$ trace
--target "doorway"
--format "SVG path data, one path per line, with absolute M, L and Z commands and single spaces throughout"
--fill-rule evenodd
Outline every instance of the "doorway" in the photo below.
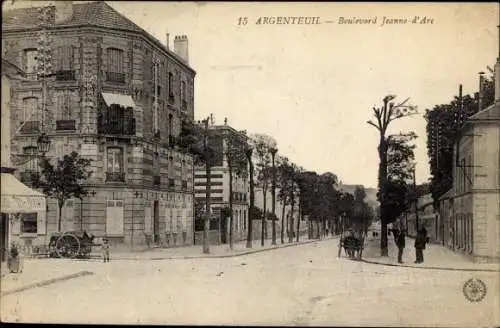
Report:
M 158 200 L 154 200 L 153 205 L 153 240 L 154 244 L 158 244 L 160 239 L 159 230 L 159 202 Z
M 0 262 L 3 262 L 7 260 L 8 250 L 8 230 L 9 226 L 8 221 L 8 215 L 5 213 L 1 213 L 0 226 Z
M 229 220 L 228 219 L 228 214 L 225 212 L 227 211 L 221 211 L 220 220 L 220 235 L 222 245 L 227 243 L 227 224 Z

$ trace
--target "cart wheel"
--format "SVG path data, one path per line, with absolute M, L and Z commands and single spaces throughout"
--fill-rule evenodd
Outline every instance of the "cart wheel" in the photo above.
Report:
M 64 234 L 57 240 L 55 248 L 56 253 L 59 257 L 70 258 L 74 258 L 79 254 L 80 250 L 80 243 L 77 237 L 72 234 Z

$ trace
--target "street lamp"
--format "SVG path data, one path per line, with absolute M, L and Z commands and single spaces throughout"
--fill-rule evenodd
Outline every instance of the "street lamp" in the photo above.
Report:
M 38 151 L 44 156 L 46 152 L 47 153 L 50 147 L 51 142 L 47 135 L 44 133 L 43 133 L 38 137 L 37 141 L 37 145 Z

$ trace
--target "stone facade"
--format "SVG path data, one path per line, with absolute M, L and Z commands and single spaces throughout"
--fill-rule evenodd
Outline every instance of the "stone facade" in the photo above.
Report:
M 472 255 L 479 260 L 500 260 L 500 176 L 499 172 L 500 162 L 500 105 L 498 101 L 493 105 L 479 112 L 471 117 L 472 124 L 465 129 L 459 148 L 455 148 L 455 156 L 458 156 L 458 162 L 454 164 L 454 177 L 453 188 L 454 192 L 453 205 L 454 213 L 452 217 L 451 228 L 453 232 L 453 248 Z
M 92 176 L 86 183 L 90 195 L 82 200 L 70 200 L 63 209 L 63 227 L 68 230 L 84 228 L 99 237 L 108 237 L 112 243 L 127 243 L 142 244 L 151 242 L 163 245 L 192 244 L 193 240 L 194 193 L 192 156 L 181 153 L 175 145 L 175 139 L 180 134 L 182 118 L 194 119 L 194 71 L 184 59 L 104 3 L 73 4 L 72 19 L 60 26 L 55 22 L 49 29 L 53 52 L 53 68 L 56 77 L 46 79 L 48 95 L 44 112 L 42 102 L 43 82 L 32 73 L 30 51 L 38 47 L 38 28 L 22 21 L 33 16 L 32 8 L 14 10 L 18 20 L 10 21 L 8 13 L 2 33 L 2 45 L 6 57 L 15 64 L 27 70 L 29 80 L 13 89 L 11 118 L 12 154 L 22 154 L 30 150 L 42 130 L 50 137 L 51 145 L 47 157 L 51 159 L 61 158 L 73 150 L 92 160 Z M 57 230 L 58 209 L 53 200 L 49 200 L 49 209 L 45 227 L 33 243 L 47 243 L 47 235 Z M 36 159 L 19 165 L 19 176 L 26 182 L 26 173 L 37 169 Z M 187 37 L 181 39 L 183 47 L 187 47 Z

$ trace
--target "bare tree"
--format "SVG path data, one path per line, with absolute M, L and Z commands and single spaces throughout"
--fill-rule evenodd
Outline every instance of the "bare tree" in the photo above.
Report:
M 387 129 L 392 121 L 417 114 L 416 106 L 409 105 L 408 102 L 409 98 L 397 104 L 392 101 L 397 97 L 394 95 L 388 95 L 383 98 L 383 105 L 377 108 L 375 107 L 372 108 L 375 121 L 370 120 L 366 122 L 376 128 L 379 132 L 379 143 L 378 150 L 379 158 L 378 181 L 378 199 L 380 203 L 381 229 L 381 256 L 388 256 L 387 223 L 386 219 L 387 215 L 386 188 L 387 190 L 387 175 L 388 163 L 387 156 L 388 146 L 386 136 Z

